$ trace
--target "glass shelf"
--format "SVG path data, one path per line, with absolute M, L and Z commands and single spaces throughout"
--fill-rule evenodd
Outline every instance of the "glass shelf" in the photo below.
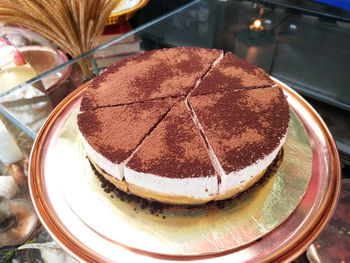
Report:
M 248 29 L 251 22 L 258 17 L 259 13 L 251 1 L 222 1 L 196 0 L 152 21 L 145 24 L 89 52 L 56 67 L 0 95 L 0 112 L 28 135 L 34 138 L 45 120 L 55 106 L 66 96 L 83 83 L 82 74 L 76 62 L 90 55 L 94 56 L 97 62 L 97 68 L 100 69 L 116 61 L 141 51 L 165 47 L 180 46 L 197 46 L 209 48 L 218 48 L 232 52 L 267 71 L 270 75 L 274 76 L 290 85 L 300 93 L 350 111 L 350 92 L 346 84 L 350 82 L 350 63 L 350 29 L 350 23 L 335 20 L 325 21 L 319 17 L 301 13 L 279 6 L 269 5 L 264 8 L 262 19 L 265 30 L 261 32 L 254 32 Z M 114 52 L 115 45 L 122 45 L 124 39 L 132 36 L 137 38 L 130 54 L 127 47 L 125 52 L 112 56 L 107 55 Z M 51 85 L 47 85 L 53 79 L 58 80 Z M 46 92 L 39 91 L 44 84 Z M 101 53 L 108 56 L 101 60 Z

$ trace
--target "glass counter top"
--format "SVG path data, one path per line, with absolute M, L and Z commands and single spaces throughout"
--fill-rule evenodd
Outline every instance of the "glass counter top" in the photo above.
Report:
M 249 25 L 259 16 L 260 7 L 249 1 L 219 1 L 197 0 L 143 25 L 81 56 L 71 60 L 22 84 L 0 95 L 0 112 L 8 118 L 31 137 L 34 138 L 46 118 L 53 108 L 68 94 L 84 82 L 77 62 L 87 56 L 92 55 L 96 58 L 95 72 L 116 61 L 141 51 L 165 47 L 180 46 L 196 46 L 222 49 L 226 51 L 230 51 L 257 66 L 261 67 L 271 75 L 288 84 L 300 93 L 330 104 L 345 110 L 350 110 L 350 92 L 346 84 L 350 82 L 350 75 L 345 73 L 350 71 L 350 40 L 350 24 L 342 21 L 328 20 L 293 10 L 271 5 L 262 6 L 263 10 L 260 16 L 264 30 L 259 32 L 249 29 Z M 128 48 L 122 40 L 131 36 L 138 38 Z M 117 45 L 125 45 L 123 52 L 114 50 Z M 46 88 L 46 92 L 42 92 L 42 86 Z

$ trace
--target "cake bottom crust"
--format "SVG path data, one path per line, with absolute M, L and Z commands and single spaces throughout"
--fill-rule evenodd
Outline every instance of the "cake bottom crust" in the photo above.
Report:
M 196 198 L 184 196 L 174 195 L 166 195 L 166 194 L 148 190 L 132 184 L 127 183 L 124 179 L 121 181 L 110 175 L 105 172 L 100 168 L 95 163 L 90 160 L 91 163 L 97 171 L 100 174 L 108 181 L 114 185 L 118 189 L 126 193 L 131 194 L 153 201 L 170 204 L 177 205 L 197 205 L 204 204 L 211 201 L 218 201 L 227 199 L 235 196 L 245 191 L 259 181 L 270 167 L 270 166 L 274 166 L 273 169 L 279 166 L 283 157 L 283 148 L 282 148 L 272 163 L 265 169 L 260 173 L 255 175 L 252 179 L 248 181 L 244 184 L 225 192 L 226 193 L 220 193 L 214 196 L 207 198 Z

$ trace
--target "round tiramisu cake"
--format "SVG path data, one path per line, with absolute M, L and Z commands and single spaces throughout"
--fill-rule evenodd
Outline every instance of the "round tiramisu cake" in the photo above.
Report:
M 90 161 L 100 174 L 122 191 L 160 202 L 176 204 L 201 204 L 209 201 L 226 199 L 244 191 L 260 179 L 268 167 L 274 160 L 285 142 L 289 120 L 289 109 L 287 101 L 282 91 L 263 70 L 256 67 L 228 52 L 224 55 L 221 50 L 184 47 L 157 50 L 143 53 L 123 60 L 112 65 L 95 78 L 88 86 L 83 97 L 78 118 L 78 124 L 83 146 Z

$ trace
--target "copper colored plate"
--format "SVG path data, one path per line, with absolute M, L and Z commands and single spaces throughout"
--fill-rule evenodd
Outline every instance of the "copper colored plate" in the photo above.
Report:
M 56 174 L 54 180 L 48 172 L 53 167 L 63 167 L 62 171 L 70 171 L 75 174 L 81 166 L 70 162 L 60 163 L 59 154 L 64 155 L 68 152 L 65 143 L 70 146 L 69 138 L 76 136 L 76 131 L 69 129 L 65 129 L 67 122 L 72 116 L 79 103 L 84 86 L 75 91 L 54 110 L 39 134 L 35 143 L 31 156 L 29 181 L 31 194 L 34 205 L 41 221 L 51 235 L 66 251 L 79 260 L 98 262 L 107 261 L 116 261 L 120 262 L 134 260 L 138 262 L 165 261 L 177 259 L 206 260 L 221 262 L 225 259 L 235 262 L 243 261 L 248 262 L 267 260 L 291 260 L 304 251 L 322 229 L 329 219 L 334 209 L 339 191 L 340 169 L 338 154 L 333 140 L 326 126 L 317 114 L 302 98 L 289 88 L 279 83 L 284 88 L 291 108 L 304 125 L 309 137 L 313 155 L 311 180 L 304 197 L 297 208 L 284 223 L 269 233 L 262 231 L 254 231 L 255 237 L 262 236 L 261 240 L 241 246 L 223 246 L 227 249 L 208 249 L 209 253 L 184 253 L 186 257 L 165 250 L 165 254 L 151 248 L 143 249 L 142 244 L 133 246 L 128 243 L 121 242 L 96 227 L 96 221 L 88 221 L 88 208 L 94 206 L 88 202 L 84 203 L 84 199 L 79 194 L 83 193 L 84 185 L 76 185 L 76 195 L 70 189 L 68 180 L 62 172 L 62 179 Z M 56 160 L 47 156 L 57 155 Z M 81 208 L 77 204 L 76 200 L 81 202 Z M 90 211 L 90 215 L 94 215 L 94 211 Z M 106 219 L 101 217 L 101 223 Z M 58 140 L 60 146 L 56 147 Z M 212 236 L 207 238 L 215 240 Z M 284 197 L 282 192 L 279 197 Z

